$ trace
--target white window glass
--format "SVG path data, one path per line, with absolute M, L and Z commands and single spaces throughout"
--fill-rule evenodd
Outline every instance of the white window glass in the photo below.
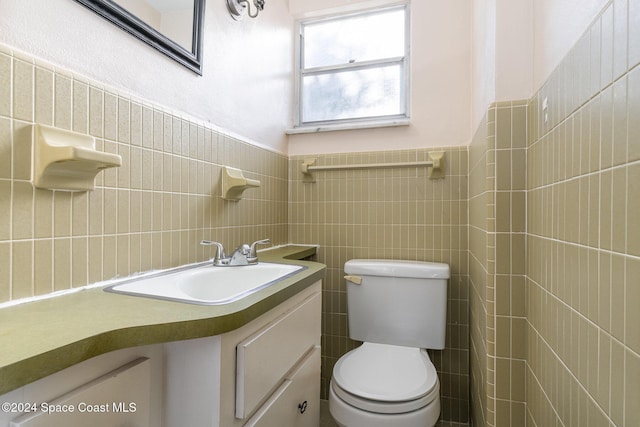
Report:
M 302 112 L 304 122 L 312 122 L 332 120 L 353 119 L 394 115 L 403 113 L 404 107 L 401 96 L 401 68 L 398 64 L 388 66 L 357 70 L 348 70 L 332 73 L 305 76 L 303 82 L 304 102 Z
M 297 87 L 299 102 L 296 125 L 301 126 L 320 123 L 338 123 L 367 120 L 383 120 L 391 118 L 408 117 L 408 78 L 407 5 L 331 18 L 311 20 L 300 23 L 299 68 Z
M 404 26 L 405 14 L 403 8 L 383 12 L 367 14 L 308 24 L 304 26 L 304 68 L 309 68 L 344 64 L 404 56 L 405 42 L 405 35 Z

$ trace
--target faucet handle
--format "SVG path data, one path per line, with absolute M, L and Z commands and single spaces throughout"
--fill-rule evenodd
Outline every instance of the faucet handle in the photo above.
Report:
M 211 246 L 213 245 L 217 247 L 217 253 L 215 259 L 221 259 L 226 258 L 226 256 L 224 248 L 222 244 L 218 242 L 206 240 L 203 240 L 199 243 L 204 246 Z
M 268 239 L 259 240 L 252 243 L 250 247 L 250 252 L 249 256 L 252 257 L 257 257 L 257 248 L 256 250 L 257 245 L 262 244 L 262 245 L 267 244 L 271 244 L 270 239 L 266 238 Z

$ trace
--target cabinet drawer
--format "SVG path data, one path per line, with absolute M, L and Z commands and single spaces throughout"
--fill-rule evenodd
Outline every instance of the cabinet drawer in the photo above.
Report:
M 10 423 L 10 427 L 56 427 L 79 426 L 108 427 L 117 425 L 122 426 L 149 427 L 150 423 L 151 363 L 147 357 L 140 357 L 116 369 L 90 381 L 48 402 L 48 409 L 52 411 L 37 411 L 25 414 L 15 419 Z M 54 410 L 57 408 L 67 408 L 68 410 Z M 39 404 L 37 408 L 41 409 L 43 405 Z
M 321 302 L 320 293 L 316 293 L 307 298 L 297 307 L 279 317 L 237 345 L 236 352 L 236 418 L 243 419 L 250 415 L 282 381 L 285 376 L 308 351 L 315 346 L 320 344 L 320 322 Z
M 318 385 L 320 374 L 320 347 L 316 346 L 287 378 L 271 397 L 247 423 L 244 427 L 280 427 L 285 426 L 308 427 L 317 427 L 319 423 L 320 411 L 319 407 L 320 401 L 320 393 Z

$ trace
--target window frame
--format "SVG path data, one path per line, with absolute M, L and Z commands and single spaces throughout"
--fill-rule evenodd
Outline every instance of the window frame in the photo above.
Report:
M 404 2 L 385 6 L 320 17 L 307 18 L 296 21 L 295 64 L 295 98 L 294 127 L 286 132 L 290 134 L 312 132 L 351 129 L 408 125 L 410 117 L 410 41 L 410 5 Z M 402 67 L 402 76 L 400 80 L 401 101 L 404 105 L 404 113 L 393 115 L 375 116 L 307 122 L 302 122 L 303 95 L 302 84 L 304 76 L 337 73 L 348 71 L 374 69 L 397 64 Z M 404 10 L 405 18 L 405 30 L 404 56 L 392 57 L 337 65 L 313 67 L 307 69 L 303 68 L 304 56 L 304 26 L 313 23 L 335 21 L 361 16 L 376 14 L 399 9 Z

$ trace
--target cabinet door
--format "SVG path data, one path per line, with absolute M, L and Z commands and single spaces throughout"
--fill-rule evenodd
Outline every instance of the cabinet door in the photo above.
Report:
M 240 343 L 237 347 L 236 418 L 244 419 L 254 412 L 258 407 L 284 379 L 286 375 L 310 349 L 319 344 L 320 330 L 320 310 L 321 299 L 319 293 L 311 296 L 302 302 L 302 304 Z
M 320 347 L 316 346 L 302 361 L 270 398 L 244 426 L 251 427 L 281 427 L 285 426 L 306 427 L 318 427 L 320 415 L 320 392 L 319 388 L 320 372 Z
M 11 422 L 9 427 L 57 427 L 80 426 L 103 427 L 122 426 L 149 427 L 150 407 L 150 362 L 148 358 L 142 357 L 91 381 L 49 402 L 46 406 L 47 412 L 39 411 L 23 415 Z M 39 408 L 44 409 L 41 404 Z

